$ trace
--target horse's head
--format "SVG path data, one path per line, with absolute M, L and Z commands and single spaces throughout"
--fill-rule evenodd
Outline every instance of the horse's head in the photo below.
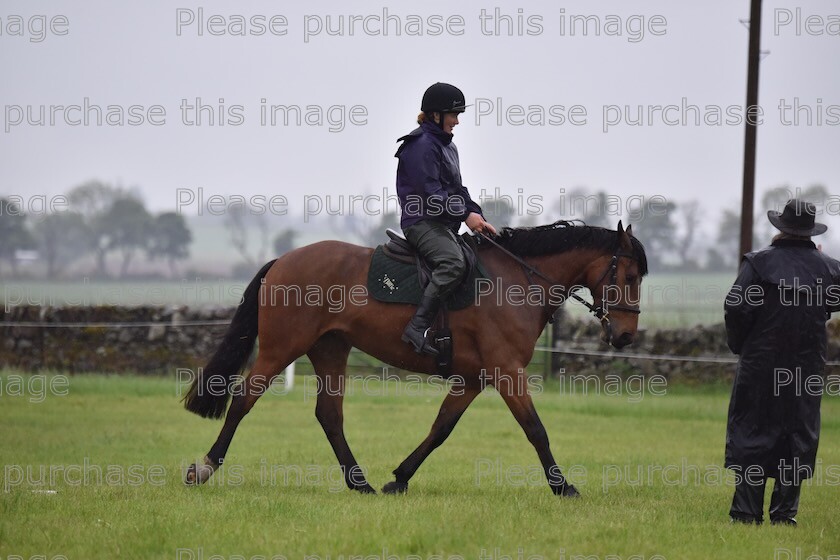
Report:
M 647 265 L 643 247 L 640 242 L 633 237 L 631 225 L 625 231 L 620 221 L 616 233 L 617 237 L 613 252 L 605 255 L 593 261 L 585 272 L 586 283 L 590 290 L 602 325 L 602 340 L 616 348 L 621 348 L 633 342 L 636 334 L 638 325 L 641 278 L 647 273 Z

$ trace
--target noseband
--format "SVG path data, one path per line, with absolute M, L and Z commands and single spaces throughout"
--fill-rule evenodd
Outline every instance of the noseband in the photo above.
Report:
M 613 256 L 607 268 L 595 283 L 597 285 L 601 283 L 608 274 L 610 275 L 610 283 L 607 287 L 617 286 L 617 270 L 618 258 L 623 257 L 636 261 L 635 256 L 629 253 L 619 250 Z M 609 311 L 600 306 L 593 306 L 584 301 L 578 300 L 583 302 L 601 321 L 608 319 Z M 610 305 L 612 309 L 631 313 L 640 314 L 640 309 L 638 305 L 634 306 L 617 305 Z
M 610 284 L 606 287 L 616 286 L 617 282 L 617 268 L 618 260 L 621 256 L 636 261 L 635 257 L 630 253 L 618 250 L 613 256 L 607 268 L 595 283 L 597 285 L 601 283 L 608 274 L 610 275 Z M 575 298 L 585 305 L 602 323 L 606 332 L 608 344 L 612 339 L 612 326 L 609 317 L 609 310 L 601 306 L 595 306 L 578 297 Z M 638 305 L 632 306 L 628 306 L 615 304 L 610 306 L 611 309 L 636 314 L 640 314 L 640 309 Z
M 610 305 L 608 310 L 602 305 L 596 305 L 588 302 L 572 291 L 570 296 L 588 308 L 599 320 L 603 324 L 608 336 L 608 342 L 612 337 L 612 329 L 609 314 L 610 309 L 629 313 L 640 314 L 640 306 Z M 526 262 L 503 247 L 487 235 L 480 233 L 483 238 L 519 263 L 527 273 L 530 284 L 532 275 L 540 278 L 552 285 L 558 284 Z M 633 261 L 637 260 L 633 254 L 623 251 L 619 248 L 613 255 L 610 262 L 595 284 L 600 284 L 609 274 L 610 284 L 606 288 L 617 285 L 617 268 L 619 258 L 624 257 Z

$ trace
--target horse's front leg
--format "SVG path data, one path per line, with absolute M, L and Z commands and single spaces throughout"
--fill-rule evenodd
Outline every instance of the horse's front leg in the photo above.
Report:
M 461 385 L 452 387 L 443 402 L 429 434 L 424 440 L 393 472 L 396 480 L 385 485 L 383 492 L 391 494 L 407 492 L 408 482 L 426 458 L 447 439 L 465 410 L 480 392 L 480 388 L 468 388 Z
M 350 346 L 339 334 L 330 333 L 322 336 L 308 353 L 318 378 L 318 391 L 315 415 L 321 425 L 341 467 L 345 482 L 349 489 L 365 493 L 375 493 L 374 489 L 369 485 L 348 444 L 343 429 L 343 404 L 345 372 Z
M 357 462 L 347 442 L 343 428 L 343 393 L 331 393 L 329 389 L 320 389 L 317 399 L 316 410 L 316 416 L 323 429 L 341 467 L 345 482 L 349 489 L 365 493 L 375 493 L 374 489 L 368 483 L 362 469 Z
M 537 413 L 527 389 L 525 374 L 518 373 L 510 376 L 502 375 L 493 382 L 496 388 L 523 429 L 528 439 L 535 448 L 542 465 L 552 492 L 556 495 L 570 497 L 579 496 L 578 490 L 565 479 L 550 450 L 548 437 L 545 429 Z

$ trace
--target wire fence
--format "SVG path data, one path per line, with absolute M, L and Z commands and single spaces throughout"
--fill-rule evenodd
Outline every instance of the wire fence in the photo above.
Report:
M 133 328 L 146 328 L 160 326 L 175 328 L 209 326 L 224 326 L 230 324 L 230 320 L 218 320 L 190 321 L 172 321 L 168 322 L 154 321 L 120 322 L 77 322 L 57 323 L 36 321 L 0 322 L 0 327 L 37 328 L 103 328 L 110 329 Z M 739 359 L 729 356 L 693 356 L 662 354 L 649 354 L 573 349 L 565 349 L 547 346 L 535 346 L 534 350 L 544 355 L 551 354 L 561 354 L 605 358 L 659 361 L 669 361 L 716 364 L 736 364 Z M 348 364 L 349 366 L 366 367 L 374 366 L 368 360 L 361 364 Z M 532 365 L 546 365 L 549 360 L 545 358 L 542 360 L 532 361 Z M 840 366 L 840 361 L 827 361 L 826 366 Z M 548 339 L 548 328 L 540 338 Z M 354 350 L 354 354 L 363 354 L 363 352 Z M 299 359 L 304 363 L 310 363 L 305 359 Z M 372 357 L 372 362 L 379 362 Z

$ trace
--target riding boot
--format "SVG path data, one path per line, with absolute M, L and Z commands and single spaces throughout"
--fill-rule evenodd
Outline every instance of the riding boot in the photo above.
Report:
M 402 336 L 402 341 L 411 343 L 414 347 L 417 353 L 424 352 L 433 356 L 438 356 L 438 352 L 429 336 L 430 328 L 438 312 L 440 305 L 440 298 L 424 294 L 414 315 L 406 327 Z

